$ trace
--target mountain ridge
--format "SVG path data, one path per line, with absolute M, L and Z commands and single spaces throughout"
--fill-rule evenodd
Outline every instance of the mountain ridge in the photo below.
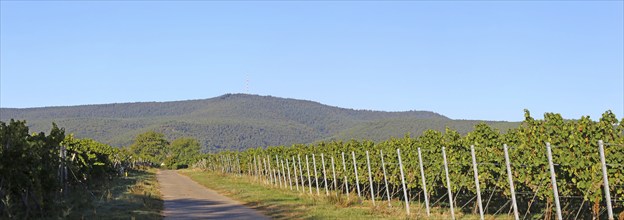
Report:
M 419 110 L 397 111 L 384 111 L 380 110 L 358 109 L 349 108 L 329 105 L 314 101 L 309 100 L 305 100 L 290 98 L 284 98 L 267 95 L 268 96 L 250 94 L 238 93 L 229 93 L 223 95 L 211 98 L 201 99 L 178 100 L 174 101 L 153 101 L 137 102 L 115 103 L 93 104 L 58 106 L 31 107 L 23 108 L 11 108 L 13 107 L 5 108 L 0 108 L 4 111 L 30 111 L 53 110 L 57 110 L 69 108 L 93 108 L 112 107 L 124 105 L 168 105 L 180 103 L 191 102 L 201 102 L 215 100 L 219 99 L 224 100 L 233 97 L 258 97 L 272 99 L 276 99 L 290 101 L 307 102 L 311 104 L 315 104 L 322 105 L 327 107 L 348 110 L 370 112 L 395 113 L 424 112 L 428 112 L 444 117 L 448 119 L 449 118 L 433 111 Z
M 397 137 L 409 133 L 418 132 L 429 127 L 440 130 L 440 124 L 451 127 L 459 127 L 466 131 L 465 127 L 471 127 L 477 123 L 484 122 L 492 124 L 505 122 L 469 121 L 453 120 L 443 115 L 430 111 L 404 111 L 392 112 L 369 110 L 358 110 L 326 105 L 315 101 L 245 94 L 226 94 L 212 98 L 164 102 L 138 102 L 26 108 L 0 108 L 0 120 L 5 121 L 11 119 L 26 120 L 32 131 L 48 131 L 53 121 L 78 137 L 88 137 L 115 146 L 125 146 L 131 143 L 134 137 L 139 133 L 151 130 L 164 133 L 169 139 L 185 136 L 197 138 L 207 150 L 236 149 L 277 145 L 289 145 L 299 143 L 310 143 L 321 140 L 338 140 L 354 138 L 365 138 L 373 140 L 381 140 L 393 136 Z M 355 134 L 358 130 L 365 130 L 366 137 Z M 377 130 L 370 127 L 376 124 L 384 124 Z

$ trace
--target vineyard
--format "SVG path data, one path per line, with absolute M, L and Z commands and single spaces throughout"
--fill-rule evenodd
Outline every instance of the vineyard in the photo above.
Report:
M 624 219 L 624 120 L 619 121 L 613 113 L 607 110 L 597 122 L 585 117 L 578 120 L 565 120 L 558 114 L 546 113 L 543 120 L 535 120 L 526 110 L 525 119 L 519 127 L 502 133 L 482 124 L 477 125 L 473 131 L 464 136 L 455 131 L 448 129 L 444 132 L 428 130 L 418 137 L 393 138 L 379 143 L 368 141 L 324 142 L 308 145 L 281 146 L 251 149 L 239 152 L 229 151 L 206 155 L 196 166 L 209 170 L 237 175 L 248 175 L 256 179 L 257 183 L 286 190 L 296 190 L 306 194 L 321 195 L 357 196 L 360 200 L 370 200 L 372 205 L 377 206 L 403 201 L 407 215 L 411 215 L 409 204 L 421 206 L 427 216 L 436 212 L 450 212 L 450 218 L 455 218 L 455 213 L 470 213 L 483 215 L 508 216 L 515 219 Z
M 16 121 L 12 120 L 7 124 L 0 121 L 0 218 L 21 219 L 67 217 L 75 204 L 85 204 L 85 201 L 74 201 L 83 197 L 73 195 L 87 194 L 95 198 L 98 189 L 112 178 L 120 175 L 129 165 L 129 154 L 125 153 L 119 149 L 88 139 L 78 139 L 70 135 L 65 135 L 64 129 L 60 129 L 54 124 L 52 129 L 48 135 L 41 133 L 30 134 L 24 121 Z

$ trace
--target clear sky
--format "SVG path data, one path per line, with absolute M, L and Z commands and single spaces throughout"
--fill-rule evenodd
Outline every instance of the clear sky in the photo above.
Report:
M 346 108 L 394 111 L 431 110 L 455 119 L 523 120 L 523 109 L 527 108 L 539 119 L 544 112 L 558 112 L 568 119 L 589 115 L 596 121 L 605 110 L 613 110 L 619 119 L 624 117 L 624 6 L 622 1 L 526 1 L 364 2 L 349 1 L 341 2 L 272 2 L 134 1 L 44 2 L 2 1 L 0 19 L 0 107 L 33 107 L 151 101 L 166 101 L 209 98 L 228 93 L 248 93 L 309 100 Z

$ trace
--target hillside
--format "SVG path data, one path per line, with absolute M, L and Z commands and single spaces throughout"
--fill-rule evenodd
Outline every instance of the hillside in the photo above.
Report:
M 150 130 L 161 132 L 171 139 L 183 136 L 189 136 L 199 139 L 207 149 L 238 148 L 278 145 L 288 145 L 296 143 L 309 143 L 320 140 L 362 138 L 380 140 L 393 136 L 397 137 L 409 132 L 416 136 L 426 129 L 442 130 L 448 126 L 465 133 L 472 129 L 473 125 L 482 121 L 468 121 L 452 120 L 442 115 L 427 111 L 390 112 L 348 109 L 329 106 L 310 101 L 244 94 L 227 94 L 216 98 L 183 101 L 130 103 L 17 109 L 11 108 L 0 108 L 0 120 L 5 121 L 12 119 L 26 120 L 32 131 L 48 131 L 53 121 L 78 137 L 89 137 L 114 146 L 122 146 L 129 145 L 137 134 Z M 506 128 L 509 123 L 487 122 L 499 128 Z

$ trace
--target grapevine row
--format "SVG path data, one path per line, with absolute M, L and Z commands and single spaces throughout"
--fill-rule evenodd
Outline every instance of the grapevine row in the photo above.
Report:
M 65 135 L 65 131 L 54 124 L 49 134 L 40 133 L 30 134 L 25 121 L 17 121 L 11 120 L 8 124 L 0 121 L 0 218 L 17 219 L 48 218 L 63 217 L 62 210 L 71 208 L 70 200 L 72 193 L 79 193 L 92 194 L 91 189 L 97 188 L 115 176 L 119 176 L 129 164 L 129 155 L 121 150 L 89 139 L 78 139 L 71 135 Z
M 447 207 L 453 203 L 465 212 L 476 212 L 476 191 L 471 151 L 473 145 L 477 166 L 479 183 L 485 207 L 484 212 L 490 214 L 500 213 L 502 209 L 511 210 L 511 188 L 508 180 L 503 145 L 509 145 L 510 170 L 518 199 L 517 205 L 522 217 L 554 216 L 554 196 L 546 150 L 546 142 L 551 144 L 558 193 L 564 205 L 562 214 L 567 218 L 596 218 L 605 217 L 604 186 L 598 144 L 600 139 L 606 143 L 604 148 L 614 211 L 618 213 L 624 211 L 624 177 L 622 173 L 624 161 L 624 120 L 619 121 L 611 111 L 605 112 L 598 121 L 592 121 L 588 116 L 577 120 L 565 120 L 558 114 L 546 113 L 543 120 L 533 119 L 527 111 L 520 127 L 502 133 L 482 124 L 476 125 L 473 131 L 463 136 L 449 128 L 444 132 L 428 130 L 418 137 L 393 138 L 379 143 L 364 140 L 322 142 L 309 145 L 299 145 L 249 149 L 241 152 L 228 151 L 206 155 L 201 165 L 209 169 L 242 174 L 259 175 L 275 184 L 280 177 L 293 178 L 295 173 L 306 175 L 306 166 L 310 166 L 311 179 L 299 178 L 300 184 L 311 186 L 328 179 L 328 186 L 341 186 L 334 190 L 343 193 L 357 193 L 361 198 L 395 199 L 413 201 L 428 197 L 432 204 Z M 451 193 L 454 201 L 449 203 L 442 146 L 445 150 Z M 424 185 L 420 174 L 419 150 L 421 154 L 424 179 Z M 399 164 L 397 149 L 401 152 L 403 176 Z M 406 195 L 402 192 L 402 175 L 405 179 Z M 335 170 L 335 179 L 327 169 Z M 299 157 L 303 170 L 299 170 Z M 330 160 L 336 161 L 331 167 Z M 428 193 L 424 197 L 425 186 Z

